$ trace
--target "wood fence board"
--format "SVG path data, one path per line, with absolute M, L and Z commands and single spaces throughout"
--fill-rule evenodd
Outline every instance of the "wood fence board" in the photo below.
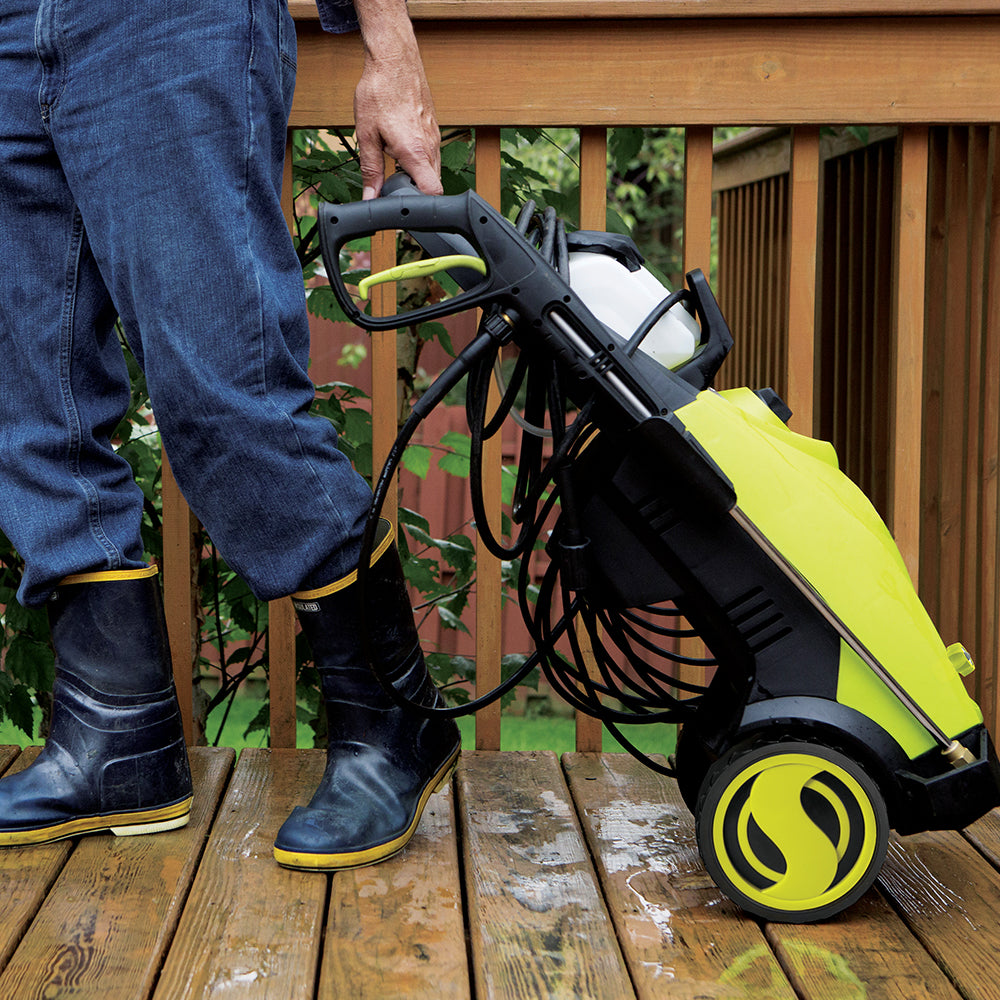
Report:
M 336 874 L 332 881 L 318 998 L 364 1000 L 467 1000 L 471 997 L 452 792 L 448 789 L 432 797 L 411 842 L 401 853 L 377 865 Z
M 997 977 L 996 955 L 1000 952 L 1000 928 L 995 917 L 1000 910 L 1000 874 L 960 833 L 935 831 L 891 840 L 887 859 L 878 883 L 926 950 L 952 981 L 961 984 L 961 991 L 966 1000 L 997 1000 L 1000 996 L 1000 981 Z
M 326 756 L 322 751 L 244 750 L 241 754 L 211 835 L 155 992 L 157 1000 L 183 1000 L 213 996 L 307 998 L 313 995 L 318 964 L 320 934 L 327 891 L 327 877 L 316 873 L 291 871 L 278 866 L 273 859 L 273 838 L 293 806 L 306 802 L 319 782 Z
M 138 1000 L 149 996 L 172 935 L 233 759 L 232 751 L 199 750 L 192 753 L 192 770 L 198 791 L 187 827 L 153 836 L 125 837 L 98 835 L 81 837 L 0 978 L 0 996 L 29 1000 L 58 996 L 62 1000 L 99 995 L 106 1000 Z M 38 850 L 39 857 L 54 862 L 57 843 Z
M 746 996 L 782 1000 L 796 997 L 754 919 L 743 915 L 716 887 L 703 867 L 694 838 L 694 820 L 681 799 L 675 780 L 661 776 L 626 754 L 581 755 L 568 753 L 562 757 L 565 771 L 639 999 L 654 1000 L 665 995 L 709 998 Z
M 476 997 L 521 999 L 528 997 L 624 1000 L 634 994 L 557 760 L 552 753 L 477 753 L 463 755 L 458 772 L 459 810 L 466 876 Z

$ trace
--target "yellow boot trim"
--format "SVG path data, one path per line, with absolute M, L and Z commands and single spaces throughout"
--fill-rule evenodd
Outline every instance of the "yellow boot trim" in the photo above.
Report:
M 274 859 L 284 867 L 302 870 L 343 870 L 364 867 L 387 859 L 404 848 L 416 831 L 424 809 L 431 795 L 444 788 L 452 776 L 461 750 L 456 748 L 455 753 L 449 758 L 427 784 L 420 798 L 411 823 L 402 834 L 390 841 L 364 850 L 331 854 L 327 853 L 318 854 L 287 851 L 274 847 Z
M 68 576 L 61 580 L 59 586 L 65 585 L 100 582 L 121 581 L 152 578 L 160 573 L 156 565 L 138 569 L 85 572 Z
M 77 818 L 50 826 L 18 831 L 0 831 L 0 846 L 37 845 L 84 834 L 110 831 L 119 836 L 128 836 L 161 832 L 182 827 L 188 823 L 193 799 L 189 795 L 186 799 L 172 805 L 154 809 Z
M 357 570 L 355 569 L 343 577 L 321 588 L 296 592 L 291 595 L 293 600 L 302 601 L 312 601 L 345 589 L 357 581 Z M 373 567 L 394 542 L 391 522 L 385 519 L 380 519 L 380 531 L 383 535 L 373 550 L 369 565 Z

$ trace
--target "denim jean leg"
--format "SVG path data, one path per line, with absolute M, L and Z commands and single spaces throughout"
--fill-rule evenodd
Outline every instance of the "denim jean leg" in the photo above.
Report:
M 129 401 L 128 378 L 114 326 L 114 309 L 92 255 L 86 232 L 54 150 L 46 123 L 47 101 L 58 99 L 62 67 L 48 30 L 52 4 L 31 0 L 9 0 L 0 23 L 0 313 L 0 526 L 27 563 L 18 596 L 24 604 L 41 605 L 59 580 L 74 572 L 143 566 L 139 528 L 143 501 L 127 463 L 114 453 L 109 440 Z
M 327 421 L 308 416 L 314 390 L 308 376 L 308 328 L 301 272 L 281 210 L 280 185 L 294 64 L 294 33 L 284 0 L 181 0 L 113 6 L 81 0 L 62 0 L 64 34 L 75 39 L 73 67 L 52 118 L 52 135 L 80 206 L 94 252 L 147 375 L 155 415 L 180 487 L 225 558 L 262 598 L 272 598 L 327 581 L 352 569 L 370 497 L 367 486 L 336 447 L 336 434 Z

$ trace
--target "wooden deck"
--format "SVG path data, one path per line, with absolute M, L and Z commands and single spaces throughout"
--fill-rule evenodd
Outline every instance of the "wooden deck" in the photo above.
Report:
M 673 784 L 624 755 L 473 752 L 464 754 L 451 789 L 434 797 L 415 838 L 403 853 L 376 867 L 326 876 L 282 870 L 270 858 L 273 834 L 292 806 L 306 798 L 323 768 L 322 751 L 246 751 L 198 748 L 192 751 L 197 794 L 191 823 L 184 830 L 143 838 L 90 837 L 36 848 L 0 851 L 0 1000 L 67 998 L 353 998 L 650 998 L 796 1000 L 1000 998 L 997 955 L 1000 896 L 1000 815 L 992 814 L 966 831 L 894 840 L 878 889 L 833 922 L 813 926 L 759 925 L 722 898 L 703 870 L 693 842 L 693 822 Z M 0 750 L 0 767 L 24 765 L 37 751 Z

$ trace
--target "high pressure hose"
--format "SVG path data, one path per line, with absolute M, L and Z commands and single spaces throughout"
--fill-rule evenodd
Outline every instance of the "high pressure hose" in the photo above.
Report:
M 621 733 L 620 724 L 683 723 L 695 714 L 707 687 L 678 678 L 677 666 L 711 667 L 716 661 L 682 654 L 675 648 L 681 640 L 695 638 L 697 633 L 676 623 L 680 613 L 672 605 L 619 609 L 595 603 L 587 583 L 586 561 L 589 542 L 580 523 L 571 466 L 598 433 L 591 420 L 595 398 L 572 405 L 558 366 L 549 356 L 522 347 L 494 413 L 487 413 L 490 384 L 517 317 L 486 308 L 476 336 L 413 407 L 394 444 L 378 478 L 362 544 L 358 581 L 362 604 L 377 525 L 403 453 L 421 422 L 467 374 L 466 413 L 470 436 L 470 491 L 475 525 L 486 549 L 501 560 L 521 559 L 517 592 L 524 622 L 536 649 L 520 668 L 491 691 L 462 705 L 434 708 L 411 703 L 374 669 L 394 702 L 426 715 L 458 716 L 473 712 L 509 692 L 538 665 L 553 690 L 575 709 L 600 719 L 626 749 L 653 769 L 670 775 L 674 772 L 641 752 Z M 483 482 L 483 456 L 486 442 L 499 433 L 507 418 L 514 417 L 522 431 L 510 520 L 519 527 L 515 538 L 505 541 L 494 533 L 487 515 Z M 569 257 L 565 227 L 550 207 L 539 213 L 531 201 L 519 213 L 515 229 L 568 284 Z M 531 574 L 532 553 L 546 547 L 551 558 L 537 587 Z M 551 441 L 551 454 L 545 459 L 545 440 Z M 557 530 L 546 527 L 555 515 Z M 628 346 L 642 339 L 638 330 Z M 522 413 L 516 403 L 523 392 Z M 367 629 L 362 629 L 368 654 Z M 562 641 L 569 655 L 557 648 Z

